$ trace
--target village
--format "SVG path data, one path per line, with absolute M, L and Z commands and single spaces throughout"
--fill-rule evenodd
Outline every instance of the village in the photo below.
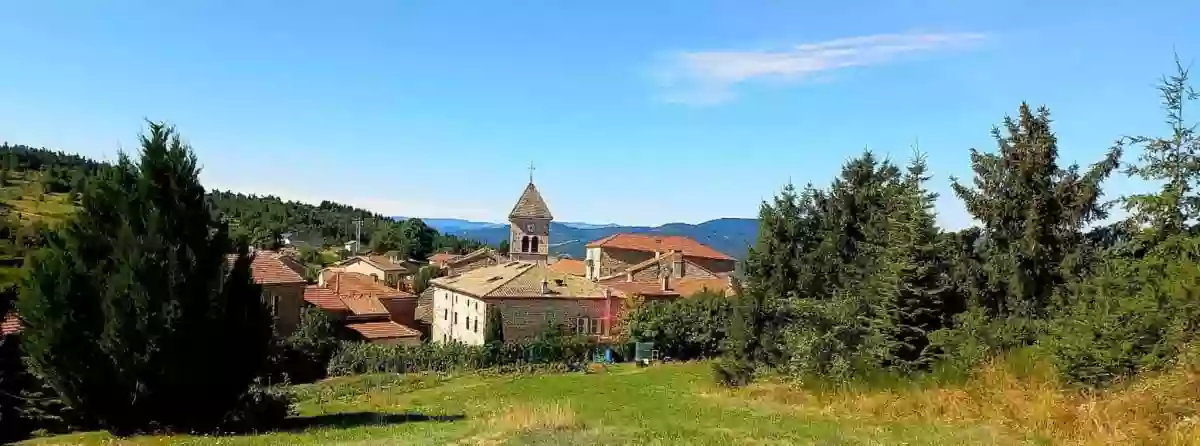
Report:
M 624 303 L 633 297 L 650 300 L 678 299 L 706 290 L 732 294 L 736 259 L 687 237 L 646 233 L 619 233 L 588 243 L 585 260 L 550 255 L 552 213 L 531 179 L 509 213 L 510 233 L 509 253 L 486 247 L 461 255 L 437 253 L 424 262 L 390 253 L 382 255 L 354 254 L 321 270 L 315 284 L 304 279 L 304 267 L 289 250 L 255 252 L 251 271 L 275 317 L 277 333 L 284 336 L 295 330 L 304 306 L 318 307 L 364 341 L 373 343 L 415 345 L 425 342 L 484 345 L 489 311 L 499 311 L 507 341 L 521 341 L 536 335 L 550 323 L 562 324 L 577 334 L 602 342 L 615 340 Z M 413 293 L 413 278 L 419 269 L 426 266 L 438 268 L 443 276 L 432 280 L 430 286 L 417 295 Z

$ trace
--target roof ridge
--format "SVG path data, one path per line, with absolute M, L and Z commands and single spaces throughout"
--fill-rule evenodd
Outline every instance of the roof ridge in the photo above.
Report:
M 528 266 L 523 266 L 524 270 L 519 272 L 506 280 L 499 281 L 492 287 L 488 289 L 478 297 L 484 298 L 493 292 L 507 284 L 526 274 L 531 270 L 536 268 L 536 266 L 532 264 L 521 264 Z

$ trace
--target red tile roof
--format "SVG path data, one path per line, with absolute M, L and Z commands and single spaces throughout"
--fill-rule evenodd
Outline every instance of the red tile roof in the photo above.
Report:
M 603 284 L 622 294 L 629 295 L 656 296 L 673 296 L 688 297 L 706 289 L 715 292 L 724 291 L 729 294 L 730 288 L 729 279 L 689 278 L 674 279 L 669 282 L 669 289 L 664 291 L 661 287 L 661 282 L 613 282 Z
M 327 311 L 348 311 L 349 309 L 336 294 L 331 290 L 313 285 L 305 287 L 304 294 L 304 300 L 314 305 Z
M 414 329 L 391 321 L 385 322 L 370 322 L 352 323 L 346 324 L 346 327 L 359 333 L 365 338 L 369 340 L 399 338 L 416 337 L 420 337 L 420 332 Z
M 21 332 L 22 326 L 17 314 L 15 311 L 11 311 L 0 320 L 0 335 L 6 335 Z
M 572 259 L 560 259 L 549 265 L 549 270 L 580 276 L 584 276 L 586 273 L 586 265 L 584 261 Z
M 353 315 L 358 316 L 373 316 L 386 317 L 390 315 L 387 309 L 377 296 L 367 295 L 350 295 L 342 294 L 341 299 Z
M 265 251 L 261 250 L 254 253 L 251 268 L 252 275 L 256 283 L 261 285 L 274 284 L 291 284 L 308 283 L 301 275 L 280 260 L 280 254 L 273 251 Z M 230 266 L 236 261 L 236 255 L 229 255 L 225 258 Z
M 355 295 L 362 294 L 380 297 L 417 297 L 410 293 L 390 287 L 364 274 L 352 272 L 335 272 L 328 273 L 326 280 L 326 288 L 334 290 L 343 295 Z
M 460 255 L 449 253 L 437 253 L 432 255 L 428 259 L 430 263 L 437 264 L 443 264 L 450 261 L 459 256 Z
M 619 233 L 586 244 L 588 248 L 600 247 L 653 252 L 663 252 L 675 250 L 680 251 L 686 256 L 725 260 L 734 260 L 733 258 L 695 240 L 688 237 L 675 235 L 656 235 L 637 233 Z

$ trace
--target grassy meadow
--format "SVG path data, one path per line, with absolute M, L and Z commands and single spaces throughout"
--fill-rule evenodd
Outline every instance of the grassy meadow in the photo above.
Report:
M 160 444 L 450 444 L 473 445 L 510 444 L 880 444 L 1087 444 L 1200 444 L 1200 425 L 1192 414 L 1200 408 L 1200 369 L 1180 369 L 1102 394 L 1087 394 L 1063 390 L 1042 370 L 1015 371 L 1004 363 L 991 364 L 960 384 L 916 385 L 880 390 L 815 390 L 769 381 L 730 391 L 714 386 L 708 363 L 661 364 L 644 369 L 622 364 L 588 374 L 499 375 L 371 375 L 335 378 L 314 384 L 295 386 L 300 410 L 293 429 L 256 435 L 216 437 L 150 436 L 116 439 L 102 431 L 28 440 L 26 445 L 105 444 L 155 445 Z

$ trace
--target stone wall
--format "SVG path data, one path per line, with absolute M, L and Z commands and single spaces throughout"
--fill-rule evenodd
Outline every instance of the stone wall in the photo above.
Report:
M 630 267 L 654 257 L 655 253 L 649 252 L 610 248 L 603 248 L 599 264 L 599 277 L 605 277 L 614 274 L 624 272 Z
M 273 300 L 278 299 L 275 311 L 275 330 L 278 335 L 285 336 L 291 334 L 299 324 L 300 310 L 305 303 L 303 296 L 306 284 L 302 283 L 295 284 L 268 284 L 262 286 L 263 299 L 267 305 L 271 305 Z
M 502 316 L 505 340 L 510 341 L 526 340 L 539 334 L 547 325 L 550 320 L 573 327 L 577 318 L 582 317 L 602 319 L 606 316 L 605 309 L 606 299 L 554 299 L 532 298 L 513 298 L 511 299 L 489 299 L 486 305 L 499 307 Z M 614 298 L 614 317 L 616 314 L 616 302 L 620 299 Z

